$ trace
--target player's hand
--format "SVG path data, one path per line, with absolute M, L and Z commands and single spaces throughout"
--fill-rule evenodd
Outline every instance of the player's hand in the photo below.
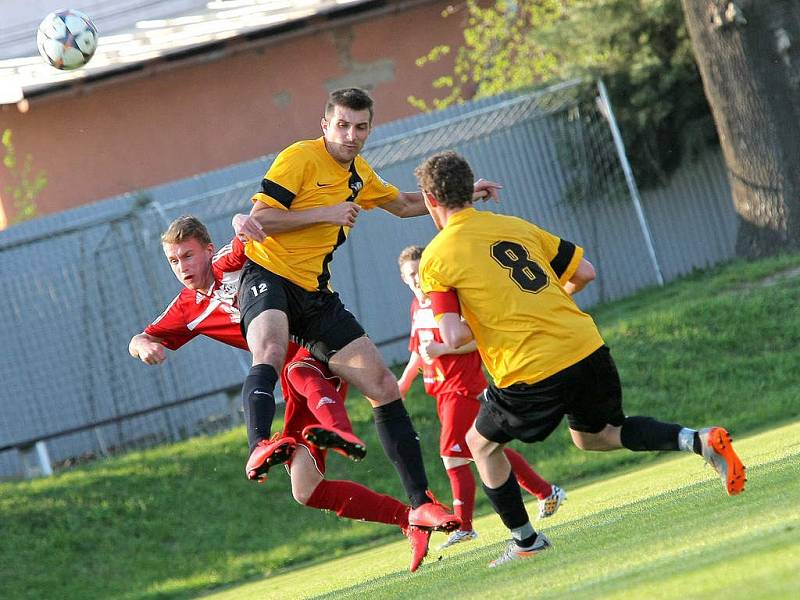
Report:
M 156 365 L 165 361 L 166 355 L 163 346 L 159 343 L 144 340 L 138 343 L 137 350 L 138 356 L 145 364 L 152 365 Z
M 504 187 L 499 183 L 487 180 L 481 178 L 475 182 L 474 187 L 473 200 L 486 200 L 491 199 L 499 203 L 499 190 Z
M 359 205 L 354 202 L 347 201 L 334 205 L 323 208 L 324 221 L 334 225 L 352 227 L 355 225 L 356 219 L 361 209 Z
M 441 343 L 433 341 L 421 343 L 418 349 L 419 354 L 427 364 L 431 364 L 434 359 L 444 354 L 446 346 Z
M 232 219 L 232 226 L 237 236 L 244 242 L 251 240 L 262 242 L 266 236 L 266 233 L 258 221 L 250 215 L 240 214 L 236 214 Z

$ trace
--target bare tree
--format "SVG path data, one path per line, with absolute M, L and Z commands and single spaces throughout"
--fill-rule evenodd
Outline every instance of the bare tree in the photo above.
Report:
M 800 248 L 800 2 L 796 0 L 682 0 L 687 25 L 707 98 L 712 109 L 729 174 L 735 208 L 740 218 L 740 227 L 736 250 L 738 255 L 749 258 L 771 255 Z

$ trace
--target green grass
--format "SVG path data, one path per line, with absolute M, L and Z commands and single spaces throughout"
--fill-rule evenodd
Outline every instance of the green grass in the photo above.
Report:
M 568 500 L 553 518 L 535 524 L 551 538 L 553 549 L 531 559 L 491 570 L 485 565 L 501 552 L 507 535 L 496 515 L 479 518 L 474 525 L 482 536 L 476 541 L 441 553 L 434 550 L 416 574 L 407 573 L 408 547 L 403 541 L 356 552 L 347 557 L 292 569 L 273 577 L 203 597 L 207 600 L 239 600 L 261 598 L 391 599 L 398 598 L 476 599 L 487 598 L 690 598 L 722 596 L 729 598 L 790 598 L 800 593 L 800 542 L 797 497 L 800 492 L 800 422 L 737 441 L 738 450 L 749 462 L 749 490 L 737 497 L 727 497 L 717 476 L 694 456 L 662 457 L 655 464 L 569 490 Z M 436 545 L 446 538 L 436 533 L 432 541 Z
M 316 559 L 322 547 L 327 561 L 369 548 L 376 549 L 399 537 L 397 531 L 386 526 L 341 520 L 332 515 L 298 506 L 291 498 L 287 477 L 278 469 L 265 486 L 253 485 L 243 479 L 246 446 L 244 430 L 238 430 L 105 460 L 42 480 L 0 483 L 0 598 L 56 598 L 172 599 L 192 597 L 215 588 L 263 578 Z M 751 263 L 735 263 L 593 310 L 621 371 L 627 414 L 646 414 L 694 427 L 720 422 L 729 428 L 737 438 L 800 419 L 797 397 L 797 366 L 800 360 L 800 277 L 773 278 L 800 266 L 798 255 Z M 581 483 L 605 480 L 609 473 L 662 460 L 657 454 L 621 452 L 591 455 L 574 449 L 564 426 L 541 445 L 518 446 L 544 476 L 573 490 Z M 366 461 L 354 465 L 334 455 L 329 461 L 329 478 L 354 480 L 402 498 L 401 487 L 374 434 L 369 407 L 365 401 L 351 397 L 349 404 L 355 427 L 371 449 Z M 433 402 L 415 386 L 408 403 L 421 438 L 433 490 L 444 499 L 449 498 L 449 486 L 437 454 L 438 425 Z M 478 494 L 478 514 L 490 512 L 482 493 Z M 398 586 L 410 586 L 407 577 L 398 570 Z M 348 568 L 359 585 L 362 571 Z M 688 502 L 676 502 L 674 510 L 694 503 L 690 497 Z M 481 553 L 481 561 L 497 549 Z M 595 544 L 597 553 L 607 547 Z

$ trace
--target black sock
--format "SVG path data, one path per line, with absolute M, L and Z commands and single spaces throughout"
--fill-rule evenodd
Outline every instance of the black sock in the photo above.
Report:
M 510 530 L 518 529 L 529 523 L 529 518 L 525 509 L 520 489 L 517 481 L 512 470 L 509 476 L 508 480 L 498 488 L 490 488 L 482 484 L 484 491 L 495 511 L 500 517 L 505 526 Z M 537 534 L 534 530 L 532 539 L 528 545 L 532 544 Z
M 259 364 L 251 367 L 250 371 L 244 382 L 242 392 L 249 446 L 251 453 L 259 441 L 270 438 L 271 427 L 275 412 L 274 389 L 278 376 L 274 367 L 268 364 Z
M 399 475 L 413 509 L 432 500 L 427 496 L 428 483 L 418 437 L 401 398 L 387 404 L 373 408 L 373 414 L 377 432 L 385 453 L 392 463 Z
M 693 452 L 699 455 L 702 456 L 702 443 L 699 436 L 699 432 L 695 431 L 693 437 Z
M 633 451 L 679 451 L 678 435 L 683 427 L 677 424 L 660 422 L 650 417 L 636 416 L 625 418 L 621 430 L 621 442 L 624 447 Z

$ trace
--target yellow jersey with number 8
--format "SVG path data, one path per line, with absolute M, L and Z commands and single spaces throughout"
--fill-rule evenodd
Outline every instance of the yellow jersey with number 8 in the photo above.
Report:
M 573 275 L 583 256 L 583 249 L 520 218 L 467 208 L 452 215 L 443 230 L 438 233 L 423 252 L 419 268 L 421 289 L 426 293 L 456 290 L 462 314 L 473 333 L 482 359 L 496 386 L 503 388 L 518 383 L 536 383 L 576 363 L 595 351 L 604 343 L 592 318 L 578 307 L 563 286 Z

